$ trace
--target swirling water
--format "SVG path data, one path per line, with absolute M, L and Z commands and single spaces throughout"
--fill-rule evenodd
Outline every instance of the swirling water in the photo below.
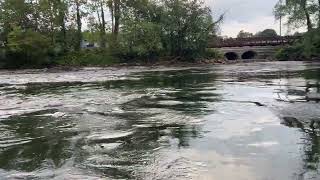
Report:
M 320 179 L 320 136 L 318 132 L 320 117 L 320 64 L 296 62 L 271 62 L 199 67 L 167 68 L 163 67 L 107 68 L 88 68 L 75 71 L 26 70 L 20 71 L 0 71 L 0 179 L 170 179 L 265 180 Z

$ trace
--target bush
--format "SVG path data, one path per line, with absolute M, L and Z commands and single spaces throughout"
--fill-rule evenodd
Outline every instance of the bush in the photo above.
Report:
M 55 61 L 56 64 L 66 66 L 90 66 L 109 65 L 114 64 L 119 62 L 119 61 L 116 57 L 112 56 L 110 52 L 106 50 L 100 49 L 89 49 L 87 50 L 86 50 L 71 52 L 57 58 Z
M 159 25 L 157 25 L 151 22 L 138 22 L 130 20 L 126 20 L 125 23 L 122 34 L 119 38 L 119 55 L 122 56 L 121 58 L 125 59 L 134 57 L 149 60 L 154 59 L 159 56 L 163 48 L 161 41 L 160 34 L 160 29 Z
M 281 49 L 275 54 L 276 59 L 283 61 L 289 61 L 302 60 L 303 58 L 303 48 L 302 44 L 297 44 L 293 46 L 289 46 Z
M 203 5 L 200 1 L 188 1 L 178 0 L 176 1 L 164 1 L 164 5 L 163 9 L 166 9 L 163 13 L 161 21 L 162 33 L 162 41 L 167 52 L 170 52 L 170 55 L 175 56 L 182 56 L 193 60 L 197 58 L 202 56 L 207 46 L 208 40 L 210 35 L 214 32 L 216 24 L 213 20 L 211 14 L 211 9 Z
M 6 57 L 4 61 L 4 67 L 9 68 L 33 67 L 37 67 L 49 64 L 49 59 L 48 54 L 50 50 L 50 43 L 49 39 L 37 32 L 29 30 L 23 30 L 20 28 L 14 28 L 12 32 L 9 33 L 8 37 L 8 41 L 6 45 Z
M 223 54 L 216 50 L 217 49 L 213 49 L 209 48 L 211 49 L 206 49 L 204 56 L 205 58 L 212 59 L 221 59 L 223 58 Z
M 319 58 L 320 56 L 320 29 L 315 29 L 311 31 L 304 34 L 302 39 L 297 42 L 293 45 L 292 46 L 288 46 L 279 50 L 276 54 L 276 58 L 280 60 L 306 60 L 311 59 L 315 57 Z

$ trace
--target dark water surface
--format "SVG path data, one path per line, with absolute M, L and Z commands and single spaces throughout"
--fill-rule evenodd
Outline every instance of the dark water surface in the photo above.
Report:
M 139 68 L 117 69 L 113 68 L 103 69 L 92 68 L 69 72 L 48 72 L 44 70 L 0 71 L 0 179 L 167 179 L 254 180 L 285 180 L 320 179 L 320 135 L 319 131 L 320 111 L 320 64 L 296 62 L 278 62 L 274 63 L 256 63 L 186 68 Z

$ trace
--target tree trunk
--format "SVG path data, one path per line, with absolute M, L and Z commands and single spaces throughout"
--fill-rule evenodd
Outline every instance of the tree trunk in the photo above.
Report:
M 63 48 L 64 53 L 66 50 L 66 33 L 65 16 L 65 5 L 63 0 L 58 0 L 58 5 L 59 11 L 58 9 L 59 24 L 61 29 L 60 33 L 62 34 L 62 39 L 60 39 L 60 42 L 62 42 Z
M 105 32 L 106 28 L 105 16 L 104 12 L 103 5 L 102 1 L 100 1 L 101 11 L 101 18 L 102 22 L 101 27 L 101 47 L 104 48 L 106 47 L 106 30 Z
M 34 29 L 37 33 L 39 26 L 39 14 L 38 10 L 39 2 L 37 1 L 35 1 L 35 4 L 33 4 L 31 3 L 32 6 L 35 7 L 35 18 L 34 16 L 35 20 L 35 27 L 34 28 L 36 29 Z
M 65 22 L 65 18 L 63 15 L 63 19 L 61 25 L 62 37 L 63 49 L 64 53 L 67 49 L 66 34 L 66 27 Z
M 54 22 L 55 24 L 54 20 L 55 21 L 53 12 L 54 10 L 54 5 L 52 4 L 53 3 L 49 1 L 50 11 L 50 16 L 49 14 L 50 22 L 50 29 L 51 33 L 50 31 L 51 37 L 51 42 L 53 46 L 55 43 L 54 28 Z
M 115 35 L 115 38 L 117 38 L 119 32 L 120 20 L 121 13 L 120 10 L 120 0 L 114 0 L 114 30 L 113 34 Z
M 114 4 L 113 0 L 108 0 L 108 5 L 110 12 L 112 24 L 112 34 L 114 31 Z
M 312 30 L 313 26 L 312 27 L 312 22 L 310 16 L 310 15 L 307 8 L 307 4 L 306 0 L 302 0 L 302 4 L 301 4 L 306 17 L 306 20 L 308 31 Z
M 77 23 L 77 43 L 75 47 L 75 48 L 78 52 L 81 48 L 82 38 L 82 26 L 81 17 L 80 8 L 80 4 L 79 0 L 76 0 L 76 17 L 77 21 L 76 19 Z
M 320 0 L 318 0 L 318 27 L 320 30 Z

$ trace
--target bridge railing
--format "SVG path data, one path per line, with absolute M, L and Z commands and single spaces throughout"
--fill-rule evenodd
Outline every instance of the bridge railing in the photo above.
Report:
M 287 44 L 291 44 L 297 40 L 301 38 L 301 36 L 278 36 L 276 37 L 260 37 L 240 38 L 235 38 L 223 39 L 219 38 L 217 39 L 211 40 L 208 46 L 210 47 L 208 48 L 215 48 L 230 47 L 234 47 L 253 46 L 274 46 Z

